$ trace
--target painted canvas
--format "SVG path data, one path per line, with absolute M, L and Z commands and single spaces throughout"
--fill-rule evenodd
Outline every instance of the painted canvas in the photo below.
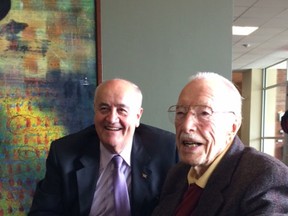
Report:
M 10 12 L 0 23 L 0 215 L 26 215 L 30 207 L 36 184 L 44 176 L 45 162 L 51 141 L 68 134 L 79 130 L 93 123 L 93 97 L 97 81 L 95 37 L 95 0 L 13 0 Z

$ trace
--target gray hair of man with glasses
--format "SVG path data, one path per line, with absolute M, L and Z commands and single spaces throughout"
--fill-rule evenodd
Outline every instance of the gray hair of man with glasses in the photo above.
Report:
M 213 83 L 213 90 L 217 97 L 217 102 L 218 107 L 213 108 L 205 105 L 199 105 L 193 106 L 193 110 L 196 117 L 198 121 L 205 122 L 209 122 L 211 117 L 215 113 L 233 113 L 237 120 L 239 126 L 241 125 L 242 119 L 242 98 L 238 90 L 234 84 L 230 81 L 224 77 L 216 73 L 212 72 L 198 72 L 197 74 L 190 77 L 187 85 L 192 82 L 196 80 L 205 80 Z M 177 124 L 183 122 L 185 119 L 187 114 L 192 107 L 181 104 L 177 104 L 169 107 L 168 112 L 170 121 Z M 206 87 L 209 88 L 209 86 Z
M 227 89 L 226 96 L 228 96 L 229 97 L 225 99 L 228 101 L 230 101 L 230 103 L 232 106 L 232 110 L 237 117 L 241 119 L 242 119 L 242 101 L 243 99 L 239 91 L 233 83 L 233 82 L 222 76 L 216 73 L 212 72 L 199 72 L 194 75 L 193 75 L 189 78 L 189 82 L 194 81 L 192 80 L 203 79 L 217 81 L 219 81 L 219 83 L 223 83 L 223 84 Z

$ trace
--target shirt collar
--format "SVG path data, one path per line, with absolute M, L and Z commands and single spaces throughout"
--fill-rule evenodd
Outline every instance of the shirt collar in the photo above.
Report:
M 128 166 L 131 166 L 131 159 L 132 143 L 134 141 L 130 141 L 132 142 L 127 143 L 124 148 L 122 152 L 121 151 L 120 155 L 124 160 Z
M 101 154 L 100 159 L 100 167 L 105 168 L 111 160 L 116 154 L 113 154 L 105 148 L 102 142 L 100 142 L 100 150 Z M 128 166 L 131 166 L 131 158 L 132 142 L 128 143 L 127 143 L 123 150 L 119 155 L 121 156 Z

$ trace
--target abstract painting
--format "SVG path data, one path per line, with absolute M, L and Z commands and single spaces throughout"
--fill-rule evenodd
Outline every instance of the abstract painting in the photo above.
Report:
M 51 141 L 84 128 L 93 123 L 93 102 L 94 92 L 97 82 L 96 53 L 95 0 L 13 0 L 10 11 L 6 17 L 0 21 L 0 215 L 26 215 L 29 210 L 36 184 L 44 176 L 46 159 Z

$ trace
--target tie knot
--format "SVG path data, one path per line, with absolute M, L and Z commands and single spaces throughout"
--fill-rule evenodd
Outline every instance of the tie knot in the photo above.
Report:
M 117 155 L 113 157 L 113 161 L 115 168 L 118 168 L 116 169 L 120 168 L 123 161 L 122 157 L 119 155 Z

